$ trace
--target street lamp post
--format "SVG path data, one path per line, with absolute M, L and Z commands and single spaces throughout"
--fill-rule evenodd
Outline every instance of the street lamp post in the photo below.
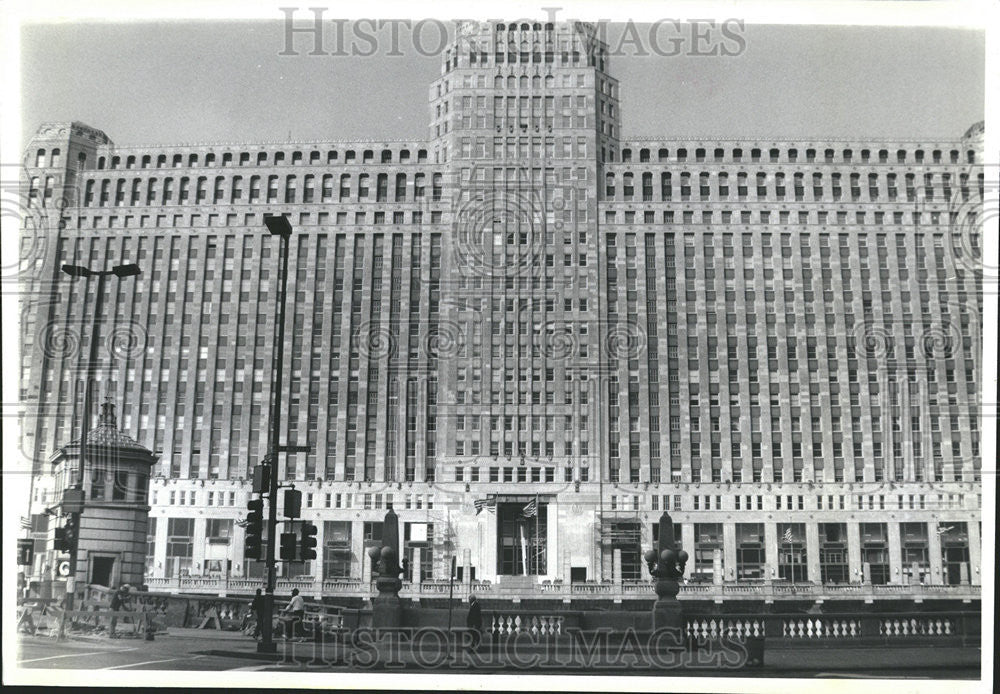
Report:
M 277 502 L 280 441 L 283 360 L 288 264 L 288 247 L 292 229 L 287 217 L 279 216 L 264 216 L 264 221 L 270 234 L 280 237 L 279 292 L 277 298 L 277 322 L 272 359 L 272 397 L 268 446 L 268 453 L 272 470 L 269 479 L 268 496 L 267 543 L 265 559 L 267 578 L 264 599 L 263 622 L 261 630 L 261 640 L 258 644 L 258 652 L 274 653 L 277 649 L 273 639 L 274 592 L 276 585 L 276 565 L 275 546 L 277 542 Z
M 106 277 L 114 275 L 120 279 L 141 274 L 141 270 L 137 264 L 128 264 L 116 266 L 108 270 L 95 271 L 86 267 L 66 264 L 61 267 L 61 271 L 73 278 L 97 276 L 94 319 L 90 341 L 88 359 L 85 366 L 84 402 L 81 423 L 80 446 L 76 479 L 72 494 L 66 495 L 69 489 L 65 490 L 62 505 L 62 511 L 70 516 L 70 522 L 75 529 L 71 543 L 66 595 L 66 612 L 73 610 L 80 534 L 80 521 L 85 497 L 84 482 L 86 452 L 93 396 L 92 384 L 97 360 L 97 343 L 99 339 L 99 322 L 103 305 L 103 295 Z M 65 618 L 60 623 L 60 638 L 64 638 Z

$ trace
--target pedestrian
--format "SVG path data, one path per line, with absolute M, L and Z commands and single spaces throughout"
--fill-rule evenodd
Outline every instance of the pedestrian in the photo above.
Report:
M 255 595 L 250 604 L 250 611 L 255 619 L 253 638 L 258 639 L 261 634 L 261 627 L 263 619 L 264 605 L 264 599 L 262 595 L 262 590 L 258 588 Z
M 291 628 L 286 630 L 285 635 L 287 639 L 289 632 L 294 632 L 294 637 L 298 640 L 304 639 L 304 630 L 303 626 L 305 607 L 304 600 L 299 594 L 298 589 L 293 589 L 291 594 L 292 596 L 289 602 L 281 613 L 290 613 L 292 618 Z
M 469 598 L 469 607 L 466 620 L 467 629 L 471 630 L 472 638 L 472 643 L 469 650 L 475 651 L 478 650 L 482 636 L 482 618 L 481 607 L 475 594 L 471 594 Z
M 123 610 L 127 607 L 128 589 L 128 585 L 122 585 L 114 595 L 111 602 L 110 606 L 112 613 L 116 613 Z M 110 638 L 118 638 L 116 631 L 117 621 L 117 614 L 112 614 L 109 631 Z

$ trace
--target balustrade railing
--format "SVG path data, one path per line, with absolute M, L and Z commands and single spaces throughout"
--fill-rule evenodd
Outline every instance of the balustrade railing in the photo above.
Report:
M 723 599 L 771 599 L 776 600 L 799 599 L 894 599 L 933 598 L 978 599 L 982 593 L 980 585 L 866 584 L 760 583 L 727 582 L 723 583 L 692 583 L 680 585 L 679 597 L 702 600 Z M 451 588 L 446 580 L 418 583 L 404 582 L 399 595 L 406 598 L 423 598 L 447 597 L 450 590 L 455 598 L 466 599 L 470 593 L 493 598 L 546 598 L 604 599 L 621 597 L 631 599 L 655 599 L 653 583 L 649 581 L 617 583 L 611 582 L 541 583 L 527 586 L 479 581 L 468 583 L 456 580 Z M 240 595 L 250 595 L 263 585 L 263 579 L 232 577 L 226 579 L 214 577 L 177 577 L 173 578 L 147 578 L 146 583 L 149 590 L 165 592 Z M 342 578 L 319 580 L 305 578 L 277 579 L 276 591 L 279 595 L 289 593 L 295 587 L 305 596 L 338 596 L 366 598 L 375 594 L 374 582 L 355 578 Z

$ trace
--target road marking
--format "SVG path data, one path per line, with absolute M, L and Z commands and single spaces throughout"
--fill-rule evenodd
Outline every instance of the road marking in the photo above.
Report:
M 183 660 L 192 660 L 207 657 L 203 655 L 197 655 L 193 656 L 187 656 L 165 659 L 124 664 L 116 666 L 111 666 L 101 669 L 106 670 L 121 669 L 168 662 Z
M 18 663 L 24 663 L 37 662 L 46 660 L 73 657 L 96 655 L 103 655 L 112 652 L 121 652 L 139 650 L 136 648 L 126 648 L 124 649 L 106 650 L 94 652 L 65 654 L 29 659 L 19 660 Z
M 273 667 L 274 663 L 234 668 L 227 670 L 231 672 L 249 672 L 260 671 L 266 668 Z

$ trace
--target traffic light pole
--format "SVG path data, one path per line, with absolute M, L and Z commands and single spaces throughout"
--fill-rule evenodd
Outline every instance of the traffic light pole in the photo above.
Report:
M 272 359 L 272 401 L 268 447 L 271 466 L 268 490 L 267 544 L 265 557 L 267 577 L 264 599 L 263 620 L 261 627 L 262 638 L 257 647 L 258 652 L 275 653 L 277 649 L 273 639 L 272 621 L 274 612 L 274 594 L 276 583 L 277 505 L 280 435 L 282 416 L 282 380 L 288 264 L 288 249 L 291 226 L 284 217 L 266 217 L 265 221 L 270 232 L 280 237 L 279 251 L 280 263 L 279 292 L 277 298 L 277 322 Z

